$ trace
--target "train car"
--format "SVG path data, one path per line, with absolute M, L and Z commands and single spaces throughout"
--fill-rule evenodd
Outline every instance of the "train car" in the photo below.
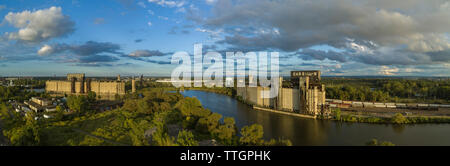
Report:
M 418 109 L 418 104 L 416 103 L 407 103 L 406 106 L 408 109 Z
M 430 104 L 417 104 L 418 109 L 420 109 L 424 110 L 428 109 L 429 105 Z
M 388 108 L 393 108 L 393 109 L 397 108 L 396 105 L 385 105 L 387 109 Z
M 342 102 L 342 100 L 338 100 L 334 99 L 332 101 L 333 103 L 337 103 L 341 104 Z
M 349 108 L 350 106 L 350 104 L 338 104 L 336 105 L 340 108 Z
M 352 102 L 351 107 L 359 107 L 357 108 L 362 107 L 363 107 L 363 103 L 361 102 Z
M 405 109 L 407 108 L 407 105 L 404 103 L 395 103 L 396 108 L 400 108 Z
M 363 102 L 364 109 L 365 108 L 373 108 L 374 106 L 375 105 L 371 102 Z
M 382 104 L 374 104 L 374 107 L 379 108 L 386 108 L 386 105 Z
M 429 107 L 440 107 L 440 104 L 429 104 Z
M 450 105 L 446 105 L 442 104 L 438 107 L 443 108 L 450 108 Z
M 342 101 L 343 104 L 352 104 L 352 101 Z

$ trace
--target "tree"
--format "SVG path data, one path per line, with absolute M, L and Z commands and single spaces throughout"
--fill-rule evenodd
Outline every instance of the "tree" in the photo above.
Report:
M 133 146 L 142 146 L 149 145 L 148 139 L 145 136 L 145 130 L 149 128 L 150 126 L 150 125 L 146 120 L 142 120 L 138 123 L 137 123 L 130 119 L 127 119 L 126 122 L 128 127 L 130 128 L 129 135 L 131 137 Z
M 40 131 L 38 123 L 35 119 L 34 121 L 35 116 L 32 115 L 34 114 L 30 114 L 30 115 L 26 117 L 26 121 L 25 125 L 20 126 L 6 132 L 6 136 L 8 136 L 12 145 L 19 146 L 32 146 L 39 145 L 40 143 L 40 136 L 39 131 Z
M 341 112 L 340 108 L 336 108 L 334 111 L 336 121 L 337 120 L 341 120 Z
M 254 146 L 263 145 L 264 141 L 262 138 L 263 136 L 263 128 L 261 125 L 257 124 L 254 124 L 250 126 L 246 126 L 242 128 L 240 133 L 241 133 L 240 143 L 244 145 L 252 145 Z
M 201 132 L 205 133 L 209 132 L 211 134 L 215 134 L 218 126 L 219 126 L 219 121 L 222 117 L 222 115 L 217 113 L 213 113 L 208 116 L 203 118 L 200 118 L 197 123 L 196 129 Z
M 58 106 L 60 105 L 56 106 L 56 114 L 55 119 L 58 120 L 62 120 L 64 116 L 64 108 L 63 110 L 62 106 Z
M 228 117 L 227 116 L 224 120 L 224 124 L 219 126 L 217 136 L 218 139 L 222 141 L 225 145 L 232 145 L 234 141 L 233 138 L 235 137 L 237 129 L 235 125 L 235 121 L 234 118 Z
M 407 118 L 405 117 L 400 113 L 397 113 L 392 117 L 391 122 L 395 124 L 403 124 L 408 122 Z
M 80 145 L 72 145 L 75 146 L 98 146 L 105 145 L 105 146 L 107 145 L 112 146 L 108 144 L 102 139 L 97 138 L 87 135 L 86 135 L 83 140 L 78 144 Z M 70 144 L 74 144 L 74 142 L 70 141 Z
M 85 96 L 72 96 L 74 95 L 67 97 L 67 105 L 69 108 L 70 109 L 78 113 L 84 113 L 88 108 L 88 102 Z
M 177 142 L 177 144 L 181 146 L 199 146 L 198 141 L 196 141 L 192 132 L 185 130 L 183 130 L 178 133 Z
M 89 91 L 87 97 L 88 102 L 91 103 L 96 101 L 96 97 L 97 97 L 96 93 L 92 91 Z
M 385 141 L 380 142 L 376 139 L 372 139 L 372 140 L 366 143 L 366 146 L 395 146 L 395 144 L 391 143 L 393 142 Z

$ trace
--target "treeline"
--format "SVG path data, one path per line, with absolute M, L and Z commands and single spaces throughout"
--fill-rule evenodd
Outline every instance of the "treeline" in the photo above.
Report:
M 422 116 L 406 117 L 399 113 L 394 114 L 392 117 L 387 117 L 365 116 L 360 116 L 352 114 L 342 114 L 341 110 L 338 108 L 332 110 L 333 115 L 332 119 L 337 121 L 346 122 L 372 123 L 377 123 L 404 124 L 408 124 L 429 123 L 450 123 L 450 118 L 448 117 L 440 116 L 434 117 Z
M 386 92 L 379 90 L 372 90 L 368 87 L 361 86 L 357 87 L 346 85 L 340 85 L 342 86 L 326 87 L 326 98 L 345 100 L 364 101 L 374 101 L 385 102 L 390 101 L 390 96 L 388 92 Z
M 399 79 L 339 79 L 336 78 L 332 79 L 325 79 L 323 81 L 326 85 L 326 97 L 333 99 L 380 102 L 419 102 L 442 103 L 448 103 L 450 99 L 450 82 L 447 80 L 431 80 L 421 79 L 417 80 Z
M 41 97 L 47 97 L 48 95 L 44 93 L 38 93 L 33 91 L 29 91 L 25 90 L 25 88 L 17 86 L 8 87 L 2 86 L 0 86 L 0 101 L 5 102 L 9 100 L 23 101 L 32 97 L 40 96 Z
M 45 84 L 46 80 L 42 80 L 26 79 L 18 79 L 13 81 L 14 85 L 19 86 L 26 86 L 26 85 L 30 86 L 34 88 L 45 88 Z
M 232 87 L 210 87 L 212 88 L 204 87 L 190 87 L 188 88 L 184 88 L 184 90 L 197 90 L 201 91 L 212 92 L 226 95 L 232 97 L 234 97 L 236 94 L 236 89 Z

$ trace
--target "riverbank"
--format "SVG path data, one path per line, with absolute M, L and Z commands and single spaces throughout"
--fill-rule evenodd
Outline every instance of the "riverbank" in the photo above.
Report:
M 395 114 L 390 117 L 382 116 L 384 117 L 374 116 L 364 116 L 356 114 L 350 114 L 348 113 L 344 115 L 340 115 L 339 117 L 334 116 L 329 118 L 322 117 L 318 117 L 304 114 L 283 111 L 266 108 L 254 106 L 252 108 L 256 110 L 265 111 L 297 117 L 313 119 L 330 120 L 345 122 L 371 123 L 390 124 L 407 124 L 430 123 L 450 123 L 450 117 L 446 116 L 404 116 L 400 114 Z
M 381 112 L 376 113 L 368 112 L 357 112 L 353 110 L 346 110 L 336 109 L 332 111 L 333 116 L 332 120 L 344 122 L 349 122 L 370 123 L 393 124 L 410 124 L 433 123 L 450 123 L 450 116 L 440 116 L 434 115 L 436 116 L 420 115 L 408 115 L 404 113 L 398 112 Z
M 216 87 L 212 88 L 204 87 L 187 87 L 189 88 L 184 88 L 184 90 L 196 90 L 200 91 L 211 92 L 226 95 L 234 98 L 235 94 L 236 93 L 234 88 L 224 87 Z
M 226 95 L 244 104 L 251 106 L 253 109 L 283 114 L 291 116 L 314 119 L 330 120 L 343 122 L 362 123 L 394 124 L 410 124 L 433 123 L 450 123 L 450 110 L 429 111 L 411 110 L 404 109 L 374 108 L 372 110 L 352 108 L 348 109 L 342 109 L 341 115 L 336 115 L 336 111 L 332 111 L 332 115 L 329 117 L 320 117 L 322 116 L 314 117 L 314 116 L 290 112 L 255 106 L 242 100 L 240 97 L 233 95 L 233 90 L 229 88 L 210 88 L 202 87 L 198 88 L 193 87 L 184 89 L 185 90 L 192 90 L 209 92 Z M 402 117 L 400 120 L 395 119 L 395 116 L 400 117 L 396 114 L 399 114 L 405 118 L 403 121 Z
M 272 138 L 282 138 L 291 140 L 294 146 L 362 146 L 372 139 L 384 140 L 388 140 L 396 145 L 405 146 L 435 146 L 450 145 L 450 134 L 447 132 L 450 128 L 450 124 L 440 123 L 432 123 L 397 125 L 385 123 L 386 124 L 374 123 L 361 123 L 345 122 L 334 120 L 323 120 L 319 117 L 315 119 L 305 118 L 267 111 L 257 110 L 253 109 L 252 107 L 226 95 L 208 92 L 191 90 L 187 90 L 181 93 L 185 96 L 198 98 L 205 108 L 217 113 L 221 114 L 225 117 L 233 117 L 236 121 L 236 126 L 239 128 L 256 123 L 263 126 L 264 134 L 264 138 L 268 140 Z
M 266 111 L 281 114 L 293 116 L 305 118 L 316 119 L 316 117 L 314 116 L 304 114 L 289 112 L 277 110 L 266 108 L 261 107 L 253 106 L 253 109 L 258 110 Z

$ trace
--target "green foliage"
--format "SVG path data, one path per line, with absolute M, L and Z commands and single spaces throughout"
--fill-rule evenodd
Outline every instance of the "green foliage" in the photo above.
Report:
M 353 87 L 355 86 L 343 84 L 345 85 L 336 86 L 326 87 L 326 94 L 327 98 L 339 99 L 344 100 L 366 101 L 376 101 L 385 102 L 390 100 L 390 98 L 389 93 L 378 90 L 372 91 L 369 87 L 359 86 Z
M 264 141 L 262 138 L 263 138 L 263 128 L 261 125 L 257 124 L 254 124 L 250 126 L 245 126 L 242 128 L 240 133 L 241 133 L 240 143 L 243 145 L 247 145 L 254 146 L 263 145 Z
M 177 142 L 177 144 L 181 146 L 198 146 L 198 141 L 196 141 L 192 132 L 185 130 L 183 130 L 178 133 Z
M 27 116 L 25 125 L 19 126 L 5 132 L 5 135 L 10 139 L 10 143 L 15 146 L 32 146 L 39 145 L 40 143 L 40 132 L 39 134 L 40 129 L 38 123 L 34 120 L 34 116 Z
M 450 80 L 438 80 L 420 79 L 416 80 L 406 79 L 362 79 L 340 78 L 324 78 L 323 81 L 326 85 L 326 97 L 329 98 L 347 100 L 369 101 L 388 102 L 414 102 L 437 103 L 448 103 L 450 99 Z
M 96 97 L 97 97 L 96 93 L 92 91 L 89 91 L 87 97 L 88 102 L 91 103 L 96 101 Z
M 168 135 L 166 124 L 164 121 L 167 114 L 165 113 L 156 113 L 153 119 L 153 126 L 157 127 L 156 128 L 156 132 L 152 134 L 152 144 L 158 146 L 173 146 L 177 145 L 174 138 Z
M 89 103 L 86 97 L 84 96 L 78 96 L 72 95 L 67 98 L 67 106 L 72 110 L 79 114 L 85 113 L 87 111 Z
M 130 128 L 129 135 L 131 138 L 133 147 L 134 146 L 142 146 L 149 145 L 149 142 L 147 138 L 146 139 L 144 134 L 145 132 L 150 126 L 149 122 L 145 120 L 142 120 L 138 123 L 130 119 L 127 119 L 126 122 L 127 126 Z
M 0 104 L 0 117 L 5 135 L 9 138 L 12 145 L 41 145 L 46 146 L 50 145 L 65 146 L 100 146 L 123 145 L 145 146 L 149 145 L 164 146 L 193 146 L 198 145 L 198 140 L 204 140 L 217 139 L 221 145 L 240 145 L 240 138 L 236 136 L 237 130 L 234 119 L 227 117 L 221 122 L 222 115 L 210 111 L 202 107 L 200 101 L 195 98 L 184 97 L 179 93 L 173 93 L 161 88 L 153 88 L 149 89 L 140 89 L 137 96 L 127 95 L 123 98 L 124 103 L 123 107 L 112 111 L 100 112 L 87 112 L 90 103 L 95 102 L 93 93 L 83 96 L 69 96 L 67 100 L 67 107 L 74 112 L 63 113 L 64 107 L 58 106 L 53 119 L 35 121 L 31 112 L 27 121 L 6 104 Z M 243 141 L 246 145 L 289 145 L 289 141 L 283 140 L 265 142 L 262 138 L 262 128 L 259 124 L 261 136 L 251 134 L 252 127 L 242 133 L 248 133 Z M 176 135 L 172 132 L 173 128 L 167 129 L 169 125 L 182 126 L 181 131 Z M 254 137 L 257 141 L 251 140 Z
M 208 116 L 211 112 L 209 110 L 203 109 L 203 108 L 199 100 L 195 98 L 187 97 L 186 98 L 179 101 L 175 106 L 176 109 L 180 110 L 183 116 L 186 117 L 194 116 L 197 117 L 204 117 Z
M 64 108 L 63 110 L 62 106 L 58 106 L 60 105 L 56 106 L 56 108 L 54 120 L 59 121 L 63 120 L 64 116 Z
M 29 91 L 29 90 L 19 86 L 14 86 L 10 87 L 0 86 L 0 102 L 5 102 L 9 100 L 23 101 L 28 99 L 32 97 L 43 96 L 47 96 L 46 94 L 42 93 L 38 93 L 33 91 Z
M 217 113 L 213 113 L 209 115 L 210 116 L 200 118 L 197 123 L 196 128 L 197 131 L 205 133 L 215 133 L 217 128 L 219 125 L 220 124 L 219 121 L 222 117 L 223 116 Z
M 172 105 L 181 97 L 180 94 L 171 94 L 167 93 L 163 90 L 159 89 L 153 89 L 150 91 L 145 91 L 144 90 L 143 95 L 145 97 L 141 98 L 132 95 L 126 98 L 125 100 L 124 107 L 123 105 L 122 109 L 132 112 L 135 112 L 149 115 L 154 113 L 157 112 L 168 111 L 172 109 Z
M 341 112 L 340 108 L 337 108 L 333 110 L 334 115 L 336 120 L 341 120 Z
M 203 108 L 199 100 L 195 98 L 187 97 L 183 99 L 182 99 L 175 104 L 175 109 L 179 111 L 180 112 L 183 119 L 182 124 L 184 128 L 189 128 L 191 129 L 197 127 L 196 123 L 200 120 L 199 119 L 203 118 L 202 122 L 201 123 L 207 124 L 207 120 L 205 118 L 209 116 L 212 113 L 208 110 Z M 201 128 L 202 126 L 197 126 L 200 127 Z
M 258 124 L 254 124 L 250 126 L 244 126 L 241 130 L 241 135 L 242 135 L 239 141 L 241 145 L 256 146 L 292 146 L 292 144 L 290 140 L 281 139 L 275 140 L 276 139 L 272 139 L 269 141 L 265 141 L 263 138 L 263 127 Z
M 237 128 L 235 125 L 235 121 L 234 118 L 228 117 L 227 116 L 224 120 L 224 124 L 219 126 L 216 133 L 217 135 L 218 140 L 219 140 L 225 145 L 232 145 L 236 144 L 236 138 L 235 140 Z
M 86 135 L 82 141 L 77 145 L 75 146 L 107 146 L 111 144 L 106 144 L 106 142 L 102 139 L 97 138 L 87 135 Z
M 4 103 L 1 103 L 0 106 L 0 117 L 2 124 L 3 129 L 10 129 L 19 126 L 23 125 L 25 122 L 25 120 L 23 116 L 18 113 L 14 111 L 13 111 L 11 106 Z
M 397 113 L 391 118 L 391 122 L 395 124 L 401 124 L 408 123 L 408 119 L 404 117 L 401 113 Z
M 376 139 L 372 139 L 372 140 L 366 143 L 366 146 L 395 146 L 395 144 L 391 143 L 393 142 L 385 141 L 380 142 Z
M 126 100 L 122 108 L 123 109 L 132 112 L 142 113 L 144 114 L 151 113 L 151 110 L 149 105 L 148 102 L 147 102 L 143 100 L 133 99 L 130 99 Z
M 206 87 L 188 87 L 190 88 L 186 88 L 186 90 L 197 90 L 201 91 L 212 92 L 220 94 L 223 94 L 228 96 L 235 97 L 236 95 L 236 89 L 231 87 L 210 87 L 212 88 Z
M 292 146 L 292 142 L 290 140 L 286 139 L 282 139 L 274 140 L 276 139 L 271 139 L 271 140 L 265 143 L 265 145 L 270 146 Z

